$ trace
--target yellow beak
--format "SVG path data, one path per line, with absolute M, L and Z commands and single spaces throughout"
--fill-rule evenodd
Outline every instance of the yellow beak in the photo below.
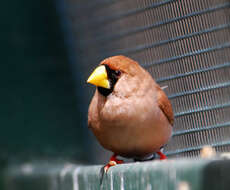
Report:
M 108 78 L 105 66 L 103 65 L 101 65 L 97 67 L 90 76 L 87 81 L 87 83 L 89 83 L 99 87 L 107 88 L 108 89 L 110 88 L 110 84 Z

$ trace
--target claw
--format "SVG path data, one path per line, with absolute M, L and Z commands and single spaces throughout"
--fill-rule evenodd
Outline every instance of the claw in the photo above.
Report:
M 159 151 L 156 153 L 160 156 L 160 160 L 164 160 L 167 159 L 167 156 L 160 151 Z
M 114 154 L 110 159 L 109 163 L 105 166 L 104 167 L 104 172 L 107 173 L 110 167 L 114 166 L 118 164 L 121 164 L 125 161 L 121 160 L 119 160 L 115 157 L 118 155 Z

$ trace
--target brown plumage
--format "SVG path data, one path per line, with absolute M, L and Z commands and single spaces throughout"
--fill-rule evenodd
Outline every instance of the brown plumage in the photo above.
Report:
M 115 56 L 106 59 L 101 62 L 100 65 L 105 65 L 111 72 L 120 71 L 120 73 L 116 76 L 117 80 L 112 88 L 112 91 L 107 95 L 103 95 L 97 88 L 89 107 L 88 118 L 88 125 L 102 146 L 118 155 L 126 157 L 136 157 L 140 158 L 145 157 L 155 152 L 159 151 L 161 147 L 167 143 L 171 135 L 173 122 L 174 121 L 172 107 L 170 102 L 163 91 L 147 71 L 142 68 L 136 61 L 124 56 Z

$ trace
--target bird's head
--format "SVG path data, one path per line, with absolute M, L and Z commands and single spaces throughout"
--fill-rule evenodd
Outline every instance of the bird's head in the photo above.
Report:
M 102 61 L 98 67 L 94 70 L 86 82 L 97 86 L 98 90 L 103 96 L 107 96 L 111 93 L 112 93 L 114 88 L 116 84 L 123 75 L 135 76 L 139 76 L 143 71 L 137 62 L 127 57 L 119 55 L 120 56 L 114 56 L 106 59 Z

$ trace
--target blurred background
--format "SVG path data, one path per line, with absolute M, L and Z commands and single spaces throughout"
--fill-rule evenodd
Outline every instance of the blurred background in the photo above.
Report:
M 50 158 L 70 158 L 81 161 L 89 161 L 91 142 L 88 136 L 87 121 L 87 105 L 82 103 L 82 98 L 87 95 L 82 92 L 86 80 L 80 80 L 82 71 L 73 68 L 73 64 L 77 64 L 75 57 L 77 57 L 77 52 L 73 53 L 74 58 L 69 54 L 68 43 L 65 42 L 64 29 L 62 25 L 62 14 L 57 11 L 58 2 L 50 0 L 46 1 L 35 1 L 23 0 L 21 1 L 2 2 L 0 14 L 2 19 L 1 34 L 1 56 L 2 60 L 0 66 L 1 89 L 0 100 L 0 124 L 1 128 L 0 137 L 0 161 L 4 162 L 8 160 L 20 160 Z
M 212 145 L 218 152 L 229 151 L 230 147 L 230 13 L 230 2 L 226 0 L 96 0 L 52 0 L 44 1 L 15 0 L 1 3 L 0 14 L 2 19 L 1 34 L 1 50 L 2 62 L 0 66 L 1 87 L 0 102 L 0 124 L 1 128 L 0 139 L 0 163 L 11 161 L 34 159 L 69 159 L 86 163 L 102 163 L 109 158 L 109 153 L 103 150 L 87 128 L 87 111 L 89 103 L 95 89 L 84 82 L 92 70 L 100 61 L 109 56 L 120 54 L 126 55 L 136 60 L 149 71 L 161 86 L 169 86 L 165 91 L 171 100 L 175 115 L 174 135 L 165 150 L 167 155 L 173 157 L 191 157 L 198 156 L 201 148 L 205 145 Z

